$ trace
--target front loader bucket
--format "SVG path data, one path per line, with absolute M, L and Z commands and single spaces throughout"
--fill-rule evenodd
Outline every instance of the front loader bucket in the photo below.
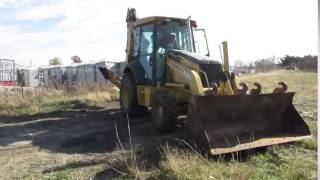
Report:
M 188 113 L 188 118 L 185 127 L 186 133 L 199 148 L 213 155 L 228 153 L 248 149 L 277 144 L 295 141 L 311 137 L 310 131 L 307 125 L 296 110 L 292 103 L 294 93 L 282 93 L 280 94 L 241 95 L 225 96 L 194 96 L 190 99 Z

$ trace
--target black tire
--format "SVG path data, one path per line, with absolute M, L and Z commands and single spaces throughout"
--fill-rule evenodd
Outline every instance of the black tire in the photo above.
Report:
M 131 117 L 135 117 L 145 115 L 147 111 L 147 108 L 138 104 L 137 93 L 137 89 L 135 81 L 133 76 L 131 73 L 128 73 L 124 74 L 121 84 L 120 91 L 120 105 L 121 111 L 124 115 L 128 115 L 127 114 Z
M 175 122 L 174 119 L 175 118 L 173 112 L 169 108 L 164 106 L 161 102 L 160 97 L 159 97 L 155 95 L 155 96 L 152 101 L 151 108 L 152 106 L 151 114 L 152 122 L 154 127 L 157 131 L 162 133 L 165 132 L 169 132 L 174 129 Z

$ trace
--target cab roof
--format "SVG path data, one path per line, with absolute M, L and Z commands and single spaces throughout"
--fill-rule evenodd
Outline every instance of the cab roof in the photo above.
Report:
M 146 17 L 138 19 L 134 22 L 134 27 L 140 26 L 144 24 L 156 22 L 169 21 L 180 22 L 184 22 L 188 19 L 177 18 L 173 17 L 157 16 L 149 16 L 151 17 Z M 197 27 L 196 21 L 192 20 L 191 21 L 191 26 L 193 27 Z

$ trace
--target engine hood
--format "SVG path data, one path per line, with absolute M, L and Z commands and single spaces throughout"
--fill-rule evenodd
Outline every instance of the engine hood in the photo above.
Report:
M 198 55 L 197 54 L 182 50 L 170 50 L 166 56 L 170 56 L 174 59 L 178 59 L 182 57 L 181 56 L 185 59 L 191 62 L 199 65 L 199 67 L 203 73 L 200 73 L 199 76 L 200 76 L 203 87 L 208 87 L 209 85 L 207 82 L 206 78 L 207 78 L 209 83 L 219 83 L 223 74 L 223 69 L 222 64 L 218 61 L 213 60 L 206 56 L 202 56 Z
M 174 57 L 177 56 L 181 56 L 185 58 L 194 63 L 199 64 L 217 64 L 221 65 L 222 64 L 218 61 L 212 59 L 206 56 L 202 56 L 195 53 L 189 52 L 190 51 L 180 50 L 173 49 L 168 52 L 168 56 L 170 56 L 170 55 Z

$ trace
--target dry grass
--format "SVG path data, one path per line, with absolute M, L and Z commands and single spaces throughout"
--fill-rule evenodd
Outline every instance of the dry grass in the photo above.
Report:
M 139 156 L 138 153 L 139 147 L 136 145 L 132 144 L 131 130 L 130 125 L 130 119 L 127 115 L 127 122 L 128 133 L 129 143 L 128 148 L 125 148 L 119 137 L 118 130 L 116 123 L 115 122 L 116 137 L 117 135 L 118 144 L 117 149 L 110 154 L 107 158 L 107 164 L 115 171 L 123 177 L 126 177 L 132 179 L 144 179 L 148 173 L 144 170 L 144 164 L 142 161 L 138 160 Z
M 170 147 L 166 148 L 163 155 L 163 161 L 161 161 L 159 169 L 153 173 L 153 177 L 157 179 L 235 179 L 284 179 L 317 179 L 317 151 L 305 149 L 298 145 L 295 144 L 287 146 L 273 146 L 268 148 L 266 152 L 257 152 L 244 160 L 240 160 L 239 154 L 230 159 L 221 157 L 216 159 L 208 158 L 210 159 L 204 159 L 194 152 L 189 150 L 177 149 Z
M 279 71 L 274 71 L 266 73 L 259 73 L 251 75 L 245 75 L 238 78 L 237 82 L 246 82 L 251 89 L 254 82 L 259 82 L 262 86 L 262 91 L 265 93 L 271 93 L 274 88 L 278 86 L 277 82 L 283 81 L 287 83 L 288 87 L 288 91 L 296 92 L 295 100 L 300 103 L 304 101 L 310 101 L 315 104 L 317 100 L 317 73 L 313 72 L 295 71 L 281 70 L 277 70 Z
M 67 88 L 54 89 L 38 88 L 34 89 L 26 88 L 21 88 L 2 90 L 0 96 L 0 115 L 8 116 L 12 116 L 27 115 L 39 113 L 45 113 L 66 110 L 75 106 L 87 105 L 92 106 L 103 106 L 112 101 L 118 100 L 118 89 L 110 85 L 106 85 L 104 86 L 91 86 L 89 87 L 79 86 L 72 88 L 67 89 Z
M 149 173 L 144 170 L 144 164 L 137 159 L 138 157 L 137 158 L 138 147 L 134 146 L 127 149 L 120 149 L 120 148 L 114 151 L 107 156 L 107 165 L 117 173 L 121 176 L 124 177 L 135 179 L 142 179 Z

